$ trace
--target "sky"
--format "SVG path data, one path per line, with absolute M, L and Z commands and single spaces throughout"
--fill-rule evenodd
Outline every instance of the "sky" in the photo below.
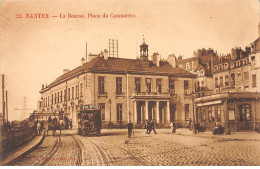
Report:
M 76 1 L 66 0 L 49 0 L 13 1 L 1 0 L 0 23 L 0 67 L 1 74 L 5 74 L 7 79 L 5 84 L 8 91 L 8 108 L 10 120 L 17 120 L 27 118 L 21 116 L 21 111 L 13 110 L 17 108 L 21 110 L 24 106 L 24 97 L 27 98 L 25 107 L 29 109 L 37 109 L 37 102 L 40 98 L 39 90 L 41 89 L 41 85 L 50 83 L 63 73 L 63 69 L 69 69 L 71 70 L 80 65 L 80 59 L 86 56 L 86 42 L 87 44 L 87 53 L 92 53 L 97 54 L 104 50 L 109 48 L 109 39 L 114 39 L 118 40 L 119 46 L 119 57 L 135 59 L 139 54 L 139 47 L 143 41 L 143 35 L 146 43 L 149 45 L 149 56 L 158 51 L 162 58 L 166 58 L 171 54 L 182 55 L 186 58 L 192 57 L 193 51 L 203 48 L 212 48 L 219 53 L 225 54 L 230 53 L 231 48 L 248 46 L 252 42 L 258 37 L 259 9 L 259 0 L 221 0 L 217 1 L 209 0 L 109 0 L 105 1 L 101 0 Z M 102 18 L 103 13 L 108 15 L 121 14 L 128 14 L 136 16 L 131 18 Z M 25 18 L 26 14 L 48 14 L 50 18 Z M 68 18 L 69 13 L 75 15 L 84 15 L 86 18 Z M 88 14 L 100 15 L 101 18 L 89 18 Z M 66 16 L 66 18 L 60 18 L 60 14 Z M 2 96 L 1 99 L 1 108 L 0 112 L 2 112 Z M 22 18 L 15 18 L 21 14 Z M 32 113 L 32 110 L 30 110 L 25 113 Z

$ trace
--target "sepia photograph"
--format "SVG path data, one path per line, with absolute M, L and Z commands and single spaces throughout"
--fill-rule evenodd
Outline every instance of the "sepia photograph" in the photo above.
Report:
M 260 160 L 260 0 L 78 0 L 0 0 L 0 96 L 0 166 L 7 166 L 260 166 Z

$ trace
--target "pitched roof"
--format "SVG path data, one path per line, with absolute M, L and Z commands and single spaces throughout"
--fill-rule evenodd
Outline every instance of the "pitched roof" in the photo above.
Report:
M 259 36 L 253 43 L 255 43 L 259 42 L 260 38 Z
M 197 76 L 185 70 L 178 67 L 174 68 L 167 62 L 160 62 L 160 66 L 158 67 L 150 61 L 142 61 L 138 59 L 134 59 L 114 58 L 109 58 L 106 60 L 102 57 L 98 57 L 86 63 L 82 66 L 80 66 L 74 69 L 69 72 L 62 75 L 52 82 L 49 86 L 55 85 L 56 84 L 64 80 L 82 72 L 108 72 L 124 73 L 147 74 L 160 74 L 181 77 L 179 76 L 187 77 L 191 77 L 195 78 Z
M 195 72 L 202 70 L 206 71 L 205 72 L 205 76 L 207 77 L 212 76 L 211 70 L 210 72 L 206 67 L 205 67 L 202 65 L 200 64 L 196 67 Z
M 196 59 L 196 57 L 193 57 L 184 59 L 180 60 L 177 60 L 177 64 L 182 64 L 188 62 L 197 60 Z

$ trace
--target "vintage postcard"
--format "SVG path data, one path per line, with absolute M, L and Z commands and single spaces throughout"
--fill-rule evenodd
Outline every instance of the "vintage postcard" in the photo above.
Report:
M 1 166 L 260 166 L 260 19 L 259 0 L 106 0 L 19 0 L 2 0 L 0 12 L 0 39 L 1 87 L 0 112 Z

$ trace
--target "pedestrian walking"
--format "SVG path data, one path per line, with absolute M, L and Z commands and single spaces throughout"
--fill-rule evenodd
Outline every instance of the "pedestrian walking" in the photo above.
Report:
M 72 120 L 70 120 L 69 123 L 70 128 L 72 131 Z
M 41 135 L 41 125 L 39 121 L 37 124 L 37 135 Z
M 131 136 L 133 128 L 133 124 L 130 120 L 128 124 L 127 123 L 128 133 L 128 138 L 131 138 Z
M 189 118 L 188 125 L 188 129 L 191 130 L 192 130 L 192 122 L 191 118 Z
M 176 132 L 175 122 L 173 120 L 170 126 L 172 131 L 172 133 L 174 133 Z
M 146 134 L 149 134 L 150 132 L 150 130 L 151 126 L 150 121 L 146 120 Z
M 152 130 L 153 130 L 156 135 L 158 133 L 156 132 L 153 120 L 152 120 L 150 124 L 150 129 L 148 134 L 150 134 Z

